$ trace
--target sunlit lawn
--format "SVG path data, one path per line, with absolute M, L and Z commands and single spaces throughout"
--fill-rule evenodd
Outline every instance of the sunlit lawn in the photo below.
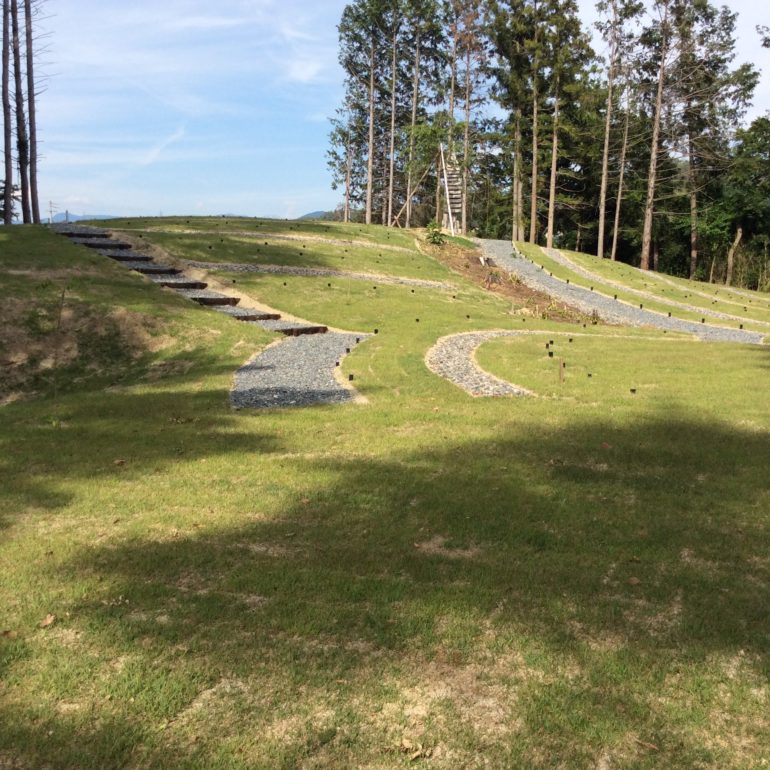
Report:
M 432 291 L 341 280 L 262 276 L 239 279 L 239 288 L 265 303 L 334 327 L 378 332 L 343 361 L 367 405 L 233 413 L 227 401 L 233 371 L 272 336 L 187 304 L 105 263 L 98 295 L 77 284 L 82 303 L 133 303 L 138 312 L 156 315 L 167 346 L 121 365 L 121 358 L 54 397 L 42 379 L 39 397 L 0 408 L 0 767 L 41 768 L 595 768 L 755 768 L 770 754 L 768 710 L 770 572 L 768 348 L 698 343 L 648 332 L 522 320 L 507 303 L 447 273 L 458 289 Z M 422 358 L 436 339 L 449 333 L 494 328 L 521 330 L 536 326 L 543 334 L 497 339 L 478 350 L 479 365 L 538 394 L 533 398 L 473 399 L 428 371 Z M 95 259 L 45 233 L 28 243 L 30 264 L 47 254 L 65 272 Z M 62 277 L 11 275 L 4 292 L 23 282 L 30 297 Z M 444 269 L 414 252 L 415 265 Z M 559 383 L 556 362 L 567 361 L 565 383 Z

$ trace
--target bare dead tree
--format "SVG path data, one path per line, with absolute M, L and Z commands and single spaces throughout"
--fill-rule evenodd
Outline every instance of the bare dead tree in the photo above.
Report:
M 37 172 L 38 160 L 36 107 L 36 94 L 33 35 L 33 17 L 32 0 L 24 0 L 25 28 L 25 38 L 27 77 L 27 110 L 29 130 L 29 191 L 32 219 L 35 224 L 40 224 L 41 221 L 39 203 Z
M 9 0 L 3 0 L 2 9 L 2 97 L 3 119 L 4 149 L 4 187 L 3 202 L 4 224 L 9 226 L 12 222 L 13 161 L 12 154 L 12 136 L 10 86 L 10 9 Z
M 22 78 L 20 32 L 18 5 L 18 0 L 11 0 L 12 46 L 14 70 L 17 142 L 17 155 L 19 171 L 19 183 L 21 194 L 22 222 L 28 225 L 31 221 L 29 193 L 29 144 L 25 113 L 25 97 Z

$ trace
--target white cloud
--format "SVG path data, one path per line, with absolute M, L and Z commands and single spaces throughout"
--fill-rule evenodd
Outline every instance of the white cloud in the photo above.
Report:
M 159 160 L 165 150 L 173 144 L 181 139 L 185 136 L 185 126 L 180 126 L 177 130 L 150 149 L 142 160 L 140 165 L 145 166 L 151 165 Z

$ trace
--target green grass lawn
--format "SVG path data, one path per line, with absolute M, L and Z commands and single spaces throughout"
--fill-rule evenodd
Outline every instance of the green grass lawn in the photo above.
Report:
M 540 247 L 518 242 L 517 247 L 522 253 L 556 277 L 587 289 L 592 287 L 598 292 L 635 306 L 643 305 L 645 309 L 684 320 L 699 322 L 705 317 L 709 324 L 738 329 L 742 323 L 744 329 L 767 333 L 770 328 L 770 308 L 766 303 L 766 297 L 757 292 L 747 292 L 748 296 L 740 297 L 741 303 L 736 305 L 735 296 L 708 285 L 693 281 L 679 281 L 680 287 L 674 286 L 658 277 L 655 273 L 644 272 L 625 264 L 567 251 L 564 255 L 596 276 L 591 278 L 581 274 L 546 255 Z M 711 316 L 712 311 L 734 316 L 736 320 Z M 711 288 L 714 293 L 711 299 L 701 296 L 702 290 Z M 643 297 L 628 289 L 650 293 L 652 297 Z M 688 309 L 671 303 L 680 303 L 694 308 Z
M 54 326 L 62 286 L 69 320 L 133 312 L 134 340 L 99 353 L 85 345 L 55 375 L 39 361 L 19 364 L 37 395 L 0 407 L 0 767 L 27 768 L 477 768 L 760 768 L 770 752 L 770 625 L 770 498 L 766 474 L 770 455 L 769 348 L 709 344 L 637 330 L 539 322 L 451 273 L 456 290 L 432 291 L 351 281 L 269 276 L 238 277 L 238 288 L 267 304 L 334 327 L 380 333 L 355 349 L 342 365 L 369 403 L 299 410 L 231 411 L 227 397 L 235 368 L 275 337 L 204 311 L 45 231 L 14 228 L 0 235 L 1 290 L 6 298 L 26 297 L 42 320 L 34 326 L 19 307 L 2 317 L 42 349 L 80 337 Z M 474 329 L 532 329 L 537 335 L 493 340 L 478 350 L 479 365 L 538 394 L 533 398 L 473 399 L 427 370 L 423 356 L 439 336 Z M 550 339 L 568 369 L 562 385 L 544 346 Z M 443 268 L 413 249 L 414 266 L 436 273 Z M 160 244 L 147 222 L 120 222 Z M 294 233 L 317 233 L 318 224 L 282 223 Z M 208 232 L 218 221 L 191 219 L 185 227 Z M 377 227 L 356 236 L 373 241 L 385 237 Z M 387 266 L 393 275 L 412 259 Z

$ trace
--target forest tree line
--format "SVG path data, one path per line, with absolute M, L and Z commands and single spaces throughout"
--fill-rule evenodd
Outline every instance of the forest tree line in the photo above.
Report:
M 770 114 L 744 124 L 760 74 L 752 64 L 736 62 L 736 13 L 705 0 L 599 0 L 596 27 L 605 52 L 600 57 L 592 46 L 592 36 L 579 19 L 576 0 L 354 0 L 345 7 L 339 25 L 339 60 L 346 75 L 344 99 L 333 118 L 328 159 L 335 187 L 343 196 L 339 217 L 398 227 L 423 226 L 432 220 L 441 221 L 444 204 L 438 159 L 441 144 L 461 169 L 464 193 L 461 229 L 484 237 L 503 238 L 579 250 L 678 275 L 770 290 Z M 768 28 L 756 29 L 762 45 L 770 46 Z
M 35 20 L 40 10 L 41 0 L 2 0 L 2 52 L 0 57 L 4 167 L 0 183 L 0 216 L 5 225 L 13 224 L 18 204 L 22 223 L 41 223 L 37 176 L 38 158 L 36 107 L 35 52 Z

